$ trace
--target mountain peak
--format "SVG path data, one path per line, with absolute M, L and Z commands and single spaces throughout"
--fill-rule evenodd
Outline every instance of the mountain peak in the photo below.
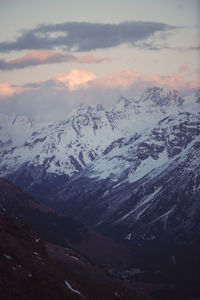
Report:
M 96 113 L 102 111 L 104 111 L 104 108 L 102 104 L 92 105 L 88 105 L 84 103 L 80 103 L 78 106 L 73 109 L 70 115 L 71 116 L 83 114 L 92 113 Z
M 121 95 L 118 100 L 116 104 L 114 109 L 117 111 L 119 111 L 123 110 L 127 108 L 131 105 L 132 101 L 126 98 Z
M 178 92 L 178 91 L 167 88 L 154 87 L 152 88 L 148 88 L 144 93 L 140 99 L 139 102 L 141 103 L 148 102 L 153 104 L 153 106 L 169 107 L 170 106 L 178 106 L 178 107 L 182 106 L 182 105 L 184 101 L 183 99 Z

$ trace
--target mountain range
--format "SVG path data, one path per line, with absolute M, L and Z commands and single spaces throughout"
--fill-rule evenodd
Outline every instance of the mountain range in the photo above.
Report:
M 133 240 L 169 238 L 180 240 L 187 238 L 194 238 L 195 234 L 199 232 L 199 224 L 198 219 L 200 214 L 199 189 L 199 161 L 200 137 L 199 90 L 185 100 L 177 91 L 164 88 L 154 87 L 146 90 L 139 99 L 127 99 L 121 95 L 115 106 L 107 112 L 100 104 L 92 106 L 81 104 L 64 120 L 49 124 L 36 124 L 26 116 L 19 116 L 11 117 L 1 116 L 1 149 L 0 176 L 10 180 L 43 202 L 58 210 L 62 213 L 70 215 L 105 234 L 119 238 Z M 24 137 L 15 141 L 23 131 Z

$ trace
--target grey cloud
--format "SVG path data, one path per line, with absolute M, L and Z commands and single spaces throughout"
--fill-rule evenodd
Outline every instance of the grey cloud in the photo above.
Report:
M 29 30 L 23 30 L 16 39 L 15 41 L 7 42 L 0 42 L 0 52 L 8 52 L 14 50 L 52 49 L 56 47 L 62 47 L 68 50 L 80 52 L 95 50 L 96 49 L 104 49 L 118 46 L 125 43 L 134 46 L 139 41 L 144 41 L 158 32 L 167 32 L 170 30 L 176 29 L 177 27 L 161 23 L 151 22 L 133 21 L 131 22 L 125 22 L 117 24 L 92 23 L 84 22 L 68 22 L 59 24 L 39 25 L 33 29 Z
M 194 51 L 198 51 L 200 50 L 200 46 L 181 47 L 173 47 L 169 46 L 165 43 L 161 44 L 159 44 L 152 42 L 140 42 L 142 43 L 138 43 L 137 46 L 140 50 L 160 51 L 161 50 L 168 50 L 181 52 Z
M 200 50 L 200 46 L 191 46 L 190 48 L 189 46 L 187 50 L 192 51 L 199 51 Z
M 166 47 L 167 50 L 173 50 L 181 52 L 194 51 L 198 51 L 200 50 L 200 46 L 190 46 L 188 47 Z
M 136 88 L 131 87 L 126 90 L 117 87 L 115 88 L 90 87 L 89 89 L 79 89 L 72 91 L 63 88 L 59 89 L 55 88 L 55 83 L 52 79 L 41 84 L 33 83 L 28 84 L 22 87 L 29 87 L 33 89 L 25 91 L 19 94 L 14 94 L 9 97 L 1 97 L 0 102 L 0 109 L 1 113 L 10 114 L 16 114 L 23 115 L 25 114 L 32 118 L 37 122 L 61 120 L 66 118 L 67 116 L 78 104 L 83 103 L 91 105 L 100 103 L 107 109 L 111 107 L 116 101 L 121 94 L 127 97 L 132 97 L 135 93 Z M 60 83 L 60 87 L 62 87 L 62 83 Z
M 120 92 L 116 90 L 114 91 L 110 89 L 106 90 L 100 89 L 90 89 L 90 91 L 80 90 L 71 92 L 65 89 L 58 90 L 50 86 L 48 88 L 45 86 L 37 90 L 25 91 L 19 95 L 20 94 L 15 94 L 9 98 L 1 99 L 0 104 L 0 109 L 1 113 L 10 114 L 16 114 L 23 115 L 25 114 L 32 118 L 37 122 L 50 121 L 60 120 L 65 119 L 75 106 L 83 102 L 89 104 L 101 103 L 107 105 L 113 101 L 115 101 L 120 93 Z

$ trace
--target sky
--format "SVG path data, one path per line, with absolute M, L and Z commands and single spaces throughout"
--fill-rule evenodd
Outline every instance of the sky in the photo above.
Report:
M 127 97 L 133 98 L 146 88 L 153 86 L 164 86 L 182 91 L 200 87 L 200 0 L 100 0 L 56 0 L 0 0 L 0 23 L 1 27 L 0 42 L 0 112 L 5 113 L 27 114 L 40 121 L 44 121 L 64 118 L 67 113 L 76 105 L 81 102 L 86 102 L 91 104 L 100 103 L 108 106 L 112 103 L 122 94 Z

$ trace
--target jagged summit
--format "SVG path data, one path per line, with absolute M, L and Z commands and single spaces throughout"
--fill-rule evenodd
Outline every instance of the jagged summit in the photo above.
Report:
M 133 102 L 133 100 L 130 100 L 126 98 L 121 95 L 120 96 L 114 108 L 115 111 L 121 111 L 130 107 Z
M 84 114 L 97 113 L 101 111 L 104 111 L 104 108 L 102 104 L 100 104 L 88 105 L 84 103 L 80 103 L 77 107 L 75 107 L 69 115 L 70 117 L 72 116 Z
M 184 100 L 180 95 L 178 91 L 167 88 L 153 87 L 154 88 L 149 88 L 147 89 L 139 100 L 139 103 L 149 102 L 147 103 L 150 104 L 154 106 L 159 106 L 164 107 L 175 106 L 179 107 L 183 105 Z

